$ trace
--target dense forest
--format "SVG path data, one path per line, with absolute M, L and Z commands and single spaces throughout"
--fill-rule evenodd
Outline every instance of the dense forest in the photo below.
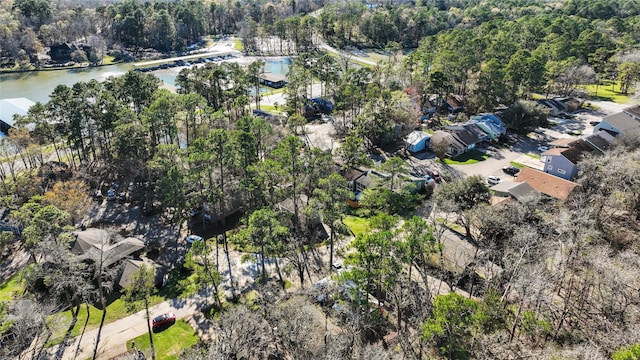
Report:
M 466 110 L 459 118 L 506 105 L 505 121 L 512 131 L 523 133 L 547 123 L 546 114 L 528 102 L 535 94 L 576 95 L 581 84 L 617 81 L 624 93 L 632 92 L 640 70 L 637 51 L 640 7 L 636 1 L 369 1 L 242 1 L 108 2 L 92 8 L 66 1 L 14 0 L 0 3 L 0 56 L 28 67 L 46 47 L 58 42 L 87 42 L 95 51 L 85 56 L 99 62 L 103 54 L 151 48 L 170 55 L 210 35 L 239 35 L 247 54 L 294 54 L 281 111 L 287 116 L 258 117 L 251 110 L 260 107 L 259 79 L 264 63 L 259 60 L 245 67 L 231 61 L 183 69 L 176 79 L 178 94 L 160 88 L 160 80 L 152 74 L 132 71 L 116 78 L 56 87 L 47 103 L 36 103 L 1 142 L 0 203 L 8 210 L 7 223 L 20 230 L 0 233 L 3 262 L 21 252 L 29 255 L 29 266 L 16 272 L 24 279 L 24 291 L 9 302 L 0 302 L 0 353 L 3 358 L 44 358 L 44 346 L 53 335 L 50 315 L 70 308 L 70 333 L 86 303 L 105 305 L 115 296 L 133 304 L 147 303 L 155 293 L 143 266 L 132 284 L 116 292 L 115 269 L 102 267 L 102 257 L 82 258 L 71 252 L 72 231 L 81 224 L 94 225 L 88 214 L 95 204 L 91 198 L 108 183 L 129 188 L 128 202 L 164 226 L 181 229 L 197 209 L 208 209 L 221 228 L 233 227 L 212 240 L 192 245 L 180 270 L 195 276 L 171 284 L 167 300 L 196 286 L 214 288 L 206 311 L 218 337 L 182 352 L 180 359 L 470 359 L 635 359 L 640 351 L 640 187 L 638 181 L 640 142 L 636 133 L 619 137 L 607 154 L 582 159 L 575 192 L 565 201 L 534 198 L 490 206 L 490 191 L 482 177 L 458 178 L 449 173 L 433 193 L 417 191 L 407 179 L 409 164 L 394 155 L 376 167 L 368 156 L 414 128 L 426 107 L 437 105 L 436 124 L 454 120 L 441 106 L 449 95 L 464 95 Z M 333 153 L 307 145 L 305 108 L 318 94 L 332 101 L 336 148 Z M 229 272 L 221 272 L 231 249 L 257 254 L 259 274 L 253 298 L 234 288 Z M 362 165 L 388 175 L 361 195 L 358 209 L 347 208 L 346 172 Z M 445 234 L 455 228 L 475 250 L 471 263 L 462 270 L 444 266 Z M 374 47 L 389 59 L 375 66 L 351 66 L 349 56 L 333 56 L 321 50 L 323 43 L 346 50 Z M 367 232 L 350 234 L 342 220 L 348 215 L 367 220 Z M 314 248 L 327 245 L 330 261 L 313 266 Z M 226 224 L 225 214 L 235 206 L 243 216 L 237 224 Z M 311 285 L 313 267 L 329 281 Z M 428 216 L 418 216 L 425 200 L 433 207 Z M 318 237 L 317 223 L 325 223 L 327 239 Z M 333 268 L 336 257 L 344 258 L 343 269 Z M 434 280 L 451 291 L 433 291 Z M 231 283 L 230 297 L 222 296 L 225 283 Z M 170 251 L 153 243 L 155 254 Z M 314 83 L 321 85 L 321 94 L 312 93 Z M 273 274 L 267 273 L 267 263 L 276 266 Z

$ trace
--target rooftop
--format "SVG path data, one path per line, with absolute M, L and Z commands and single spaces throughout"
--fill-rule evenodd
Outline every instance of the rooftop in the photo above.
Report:
M 607 116 L 602 119 L 603 122 L 606 122 L 621 131 L 629 130 L 640 127 L 640 121 L 638 121 L 625 110 L 625 111 Z
M 535 169 L 527 167 L 523 167 L 514 181 L 519 182 L 526 182 L 534 189 L 542 193 L 557 199 L 566 200 L 577 184 L 575 183 Z
M 30 107 L 36 103 L 27 98 L 21 97 L 23 98 L 9 98 L 0 100 L 0 120 L 13 127 L 14 121 L 14 115 L 19 115 L 23 116 L 27 114 Z

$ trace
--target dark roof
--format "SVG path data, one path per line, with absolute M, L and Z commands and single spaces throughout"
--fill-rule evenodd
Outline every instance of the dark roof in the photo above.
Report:
M 455 138 L 463 144 L 468 146 L 480 142 L 480 139 L 477 134 L 463 127 L 459 126 L 448 126 L 444 129 L 448 131 L 453 135 L 454 139 Z
M 576 146 L 569 148 L 562 151 L 561 154 L 570 161 L 574 164 L 577 164 L 582 158 L 585 151 L 582 147 Z
M 585 142 L 594 149 L 599 152 L 603 153 L 611 147 L 611 144 L 614 138 L 612 135 L 607 132 L 603 131 L 598 132 L 584 138 Z
M 344 172 L 344 178 L 348 181 L 352 181 L 358 178 L 364 174 L 365 174 L 365 172 L 358 169 L 351 168 Z
M 582 158 L 585 152 L 589 152 L 593 150 L 592 148 L 587 145 L 582 139 L 576 139 L 569 148 L 552 148 L 542 153 L 541 155 L 546 156 L 562 156 L 574 164 L 577 164 Z
M 478 138 L 479 139 L 486 138 L 488 135 L 481 127 L 474 123 L 467 123 L 463 125 L 465 129 L 470 131 L 475 134 Z

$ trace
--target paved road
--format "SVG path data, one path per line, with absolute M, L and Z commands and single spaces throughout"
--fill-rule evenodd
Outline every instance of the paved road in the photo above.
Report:
M 144 310 L 108 324 L 103 327 L 99 344 L 97 359 L 110 359 L 127 351 L 126 346 L 127 342 L 134 338 L 144 334 L 148 331 L 145 316 L 146 312 Z M 175 313 L 178 319 L 185 319 L 195 317 L 201 317 L 200 311 L 214 303 L 212 289 L 204 289 L 198 293 L 185 299 L 171 299 L 156 305 L 150 308 L 150 314 L 152 318 L 160 314 L 171 312 Z M 252 287 L 259 272 L 259 268 L 255 262 L 242 262 L 243 253 L 231 250 L 230 255 L 232 272 L 236 289 L 245 289 Z M 92 329 L 81 336 L 70 340 L 65 348 L 61 360 L 78 360 L 92 358 L 98 332 L 98 329 Z M 221 265 L 221 274 L 225 281 L 221 289 L 223 293 L 230 294 L 229 271 L 225 257 L 221 251 L 220 261 Z M 196 328 L 200 336 L 206 338 L 211 336 L 206 322 L 200 322 L 201 328 Z M 51 354 L 53 358 L 59 358 L 53 354 L 60 351 L 60 347 L 51 347 L 47 352 Z M 267 270 L 271 273 L 275 273 L 274 265 L 267 263 Z

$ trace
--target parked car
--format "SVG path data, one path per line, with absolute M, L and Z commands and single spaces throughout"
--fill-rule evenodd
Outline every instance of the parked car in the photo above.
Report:
M 520 169 L 514 166 L 506 166 L 502 168 L 503 172 L 504 172 L 510 175 L 515 176 L 520 170 Z
M 205 240 L 201 237 L 197 235 L 193 234 L 186 236 L 185 241 L 190 244 L 191 244 L 197 241 L 201 241 Z
M 156 317 L 152 320 L 152 327 L 154 331 L 167 327 L 174 324 L 176 320 L 176 315 L 173 313 L 165 313 L 167 314 L 163 314 Z
M 439 183 L 443 180 L 442 179 L 438 171 L 436 170 L 432 170 L 430 173 L 431 177 L 438 183 Z
M 502 182 L 502 179 L 500 177 L 494 176 L 490 176 L 487 178 L 487 182 L 491 185 L 496 185 Z
M 549 147 L 547 146 L 540 146 L 536 149 L 540 152 L 544 152 L 549 150 Z

